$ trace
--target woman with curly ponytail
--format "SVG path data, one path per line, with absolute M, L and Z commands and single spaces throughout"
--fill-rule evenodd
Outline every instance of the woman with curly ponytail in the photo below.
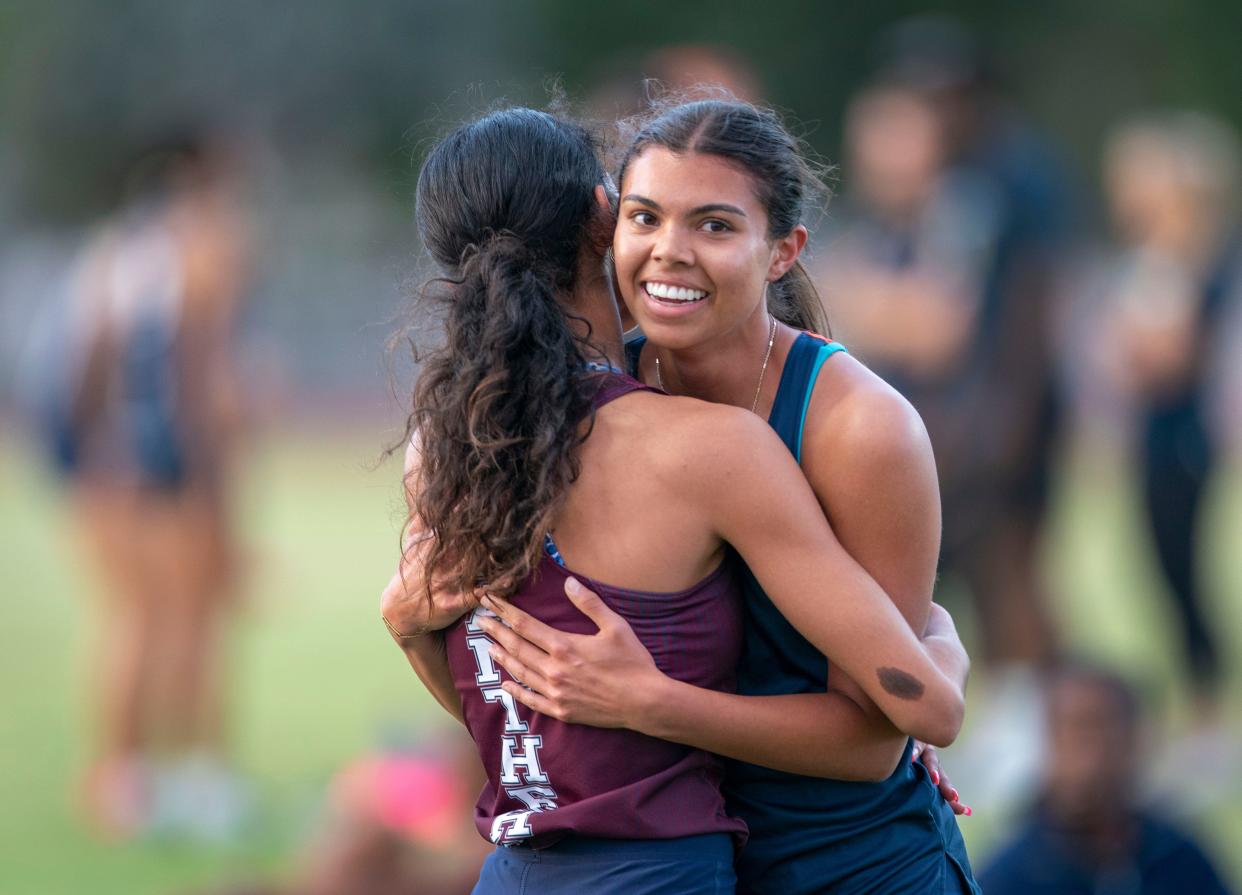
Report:
M 540 111 L 509 108 L 460 128 L 433 149 L 418 180 L 418 224 L 424 241 L 444 274 L 429 287 L 443 309 L 444 342 L 425 360 L 411 409 L 406 481 L 410 510 L 405 556 L 382 598 L 383 619 L 420 677 L 442 705 L 467 725 L 489 778 L 475 810 L 479 832 L 501 847 L 487 859 L 476 892 L 696 893 L 733 891 L 733 849 L 745 840 L 745 825 L 725 811 L 717 759 L 653 725 L 569 723 L 539 700 L 558 686 L 524 664 L 516 634 L 555 656 L 574 638 L 631 646 L 632 661 L 610 666 L 600 688 L 623 686 L 650 706 L 679 704 L 688 690 L 720 698 L 701 709 L 728 718 L 744 710 L 745 698 L 731 694 L 742 641 L 741 585 L 734 547 L 798 631 L 849 672 L 893 724 L 933 743 L 950 742 L 961 723 L 963 651 L 944 618 L 919 642 L 884 591 L 844 552 L 792 457 L 762 420 L 745 410 L 665 395 L 623 374 L 620 317 L 601 263 L 613 227 L 595 147 L 584 130 Z M 761 761 L 790 728 L 778 724 L 723 744 L 739 756 Z M 771 704 L 786 719 L 823 694 L 801 694 Z

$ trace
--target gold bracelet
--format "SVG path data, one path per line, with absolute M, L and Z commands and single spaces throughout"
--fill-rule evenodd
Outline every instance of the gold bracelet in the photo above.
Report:
M 392 635 L 399 641 L 416 638 L 426 634 L 426 628 L 409 634 L 405 634 L 397 630 L 382 612 L 381 617 L 385 625 Z

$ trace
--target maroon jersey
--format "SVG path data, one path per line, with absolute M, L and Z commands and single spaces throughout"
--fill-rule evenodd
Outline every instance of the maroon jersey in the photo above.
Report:
M 489 658 L 491 641 L 474 620 L 488 611 L 479 608 L 446 631 L 448 659 L 461 698 L 466 724 L 479 749 L 488 780 L 475 808 L 479 833 L 496 843 L 546 846 L 569 834 L 607 838 L 660 839 L 726 831 L 744 839 L 745 824 L 726 815 L 720 788 L 721 771 L 717 759 L 706 752 L 621 729 L 604 729 L 562 722 L 524 707 L 500 688 L 509 675 Z M 626 619 L 664 674 L 697 686 L 732 691 L 741 647 L 741 588 L 731 559 L 689 590 L 671 593 L 649 593 L 615 588 L 569 571 L 546 555 L 537 571 L 511 598 L 513 603 L 550 626 L 572 633 L 593 634 L 596 626 L 569 601 L 563 588 L 571 573 Z M 644 386 L 627 377 L 610 375 L 595 402 L 596 407 Z

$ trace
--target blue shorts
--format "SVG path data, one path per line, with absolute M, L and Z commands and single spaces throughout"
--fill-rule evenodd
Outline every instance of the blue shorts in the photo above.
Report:
M 717 833 L 666 840 L 614 840 L 572 836 L 548 848 L 538 849 L 520 846 L 500 846 L 486 860 L 472 895 L 667 895 L 733 895 L 735 888 L 733 839 L 726 833 Z

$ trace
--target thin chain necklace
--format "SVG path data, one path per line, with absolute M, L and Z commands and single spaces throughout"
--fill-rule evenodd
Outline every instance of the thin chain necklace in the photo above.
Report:
M 755 413 L 773 347 L 776 329 L 775 317 L 769 314 L 770 325 L 769 332 L 769 338 L 762 365 L 751 406 L 750 411 Z M 662 378 L 659 355 L 657 354 L 655 362 L 658 386 L 662 391 L 666 391 Z

